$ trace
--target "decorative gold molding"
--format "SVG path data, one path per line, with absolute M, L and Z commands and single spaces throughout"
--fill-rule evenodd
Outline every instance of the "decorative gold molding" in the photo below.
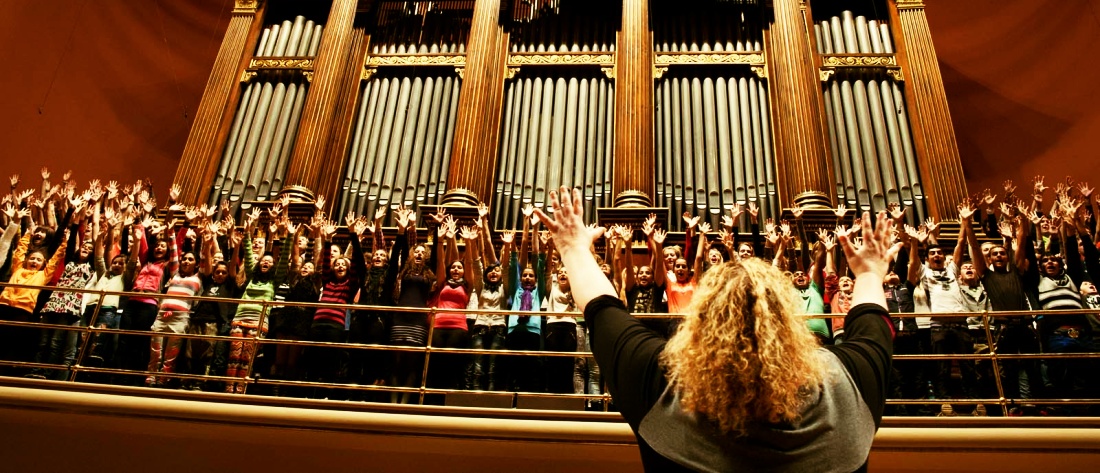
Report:
M 508 60 L 508 66 L 543 65 L 610 65 L 615 63 L 615 57 L 613 53 L 510 53 Z
M 504 76 L 506 80 L 510 80 L 515 78 L 516 74 L 520 71 L 520 66 L 509 66 L 505 68 L 505 72 Z
M 370 67 L 401 66 L 464 66 L 466 63 L 465 55 L 459 54 L 429 54 L 425 55 L 373 55 L 368 59 L 367 64 Z
M 763 65 L 766 61 L 763 52 L 709 52 L 705 53 L 693 52 L 682 52 L 680 53 L 659 53 L 655 54 L 654 63 L 662 66 L 669 65 L 725 64 Z
M 454 68 L 456 74 L 459 78 L 464 80 L 464 77 L 465 65 L 456 65 Z
M 926 6 L 923 0 L 896 0 L 898 10 L 915 9 L 922 9 Z
M 904 82 L 904 75 L 900 67 L 896 68 L 887 69 L 886 73 L 892 77 L 896 82 Z
M 314 67 L 314 61 L 312 58 L 292 57 L 286 57 L 282 58 L 255 58 L 251 59 L 248 70 L 274 69 L 287 69 L 310 70 Z
M 258 72 L 246 70 L 242 72 L 239 82 L 246 83 L 250 82 L 253 78 L 257 76 Z
M 616 76 L 615 68 L 614 64 L 609 66 L 605 66 L 601 67 L 601 70 L 605 75 L 608 79 L 614 80 Z
M 367 66 L 362 70 L 360 80 L 368 80 L 377 72 L 377 68 Z
M 259 0 L 235 0 L 234 8 L 233 13 L 237 13 L 254 14 L 257 10 L 259 6 Z
M 668 69 L 668 66 L 656 66 L 656 64 L 653 68 L 653 75 L 654 79 L 661 79 Z
M 753 73 L 757 75 L 758 78 L 763 79 L 768 79 L 768 71 L 766 65 L 755 65 L 750 67 L 750 69 Z
M 822 55 L 822 65 L 825 67 L 882 67 L 897 66 L 896 58 L 892 55 L 889 54 L 885 55 Z
M 821 82 L 826 82 L 833 76 L 836 71 L 835 69 L 820 69 L 819 72 L 819 78 Z
M 305 78 L 308 82 L 312 83 L 313 78 L 314 74 L 314 71 L 310 70 L 306 71 L 301 72 Z

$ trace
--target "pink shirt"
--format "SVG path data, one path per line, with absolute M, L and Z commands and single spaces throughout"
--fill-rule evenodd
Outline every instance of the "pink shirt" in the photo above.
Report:
M 439 293 L 436 302 L 436 307 L 442 309 L 466 309 L 469 302 L 469 297 L 464 286 L 460 285 L 453 287 L 445 283 Z M 462 313 L 437 312 L 435 316 L 434 323 L 434 328 L 441 329 L 458 329 L 467 330 L 466 315 Z
M 695 287 L 695 283 L 693 279 L 687 283 L 681 284 L 674 278 L 670 278 L 666 284 L 666 291 L 668 302 L 669 313 L 678 314 L 686 313 L 691 302 Z

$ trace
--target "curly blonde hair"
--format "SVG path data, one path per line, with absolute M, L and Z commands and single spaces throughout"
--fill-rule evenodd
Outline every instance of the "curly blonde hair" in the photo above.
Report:
M 805 403 L 824 379 L 824 365 L 816 351 L 819 346 L 803 320 L 795 315 L 797 305 L 790 281 L 769 264 L 755 258 L 715 265 L 704 274 L 695 290 L 693 300 L 683 323 L 664 349 L 661 359 L 681 397 L 681 407 L 704 415 L 724 432 L 741 434 L 748 423 L 755 422 L 792 422 L 798 418 Z

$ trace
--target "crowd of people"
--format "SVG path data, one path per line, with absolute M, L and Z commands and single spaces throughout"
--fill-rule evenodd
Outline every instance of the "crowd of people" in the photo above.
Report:
M 229 205 L 189 207 L 178 202 L 179 188 L 173 185 L 160 206 L 151 183 L 92 182 L 83 190 L 67 172 L 56 185 L 43 168 L 41 189 L 21 190 L 18 175 L 0 205 L 0 280 L 9 283 L 0 294 L 0 320 L 48 325 L 0 324 L 0 361 L 37 363 L 1 365 L 0 374 L 64 380 L 84 376 L 105 382 L 243 393 L 248 377 L 409 388 L 421 386 L 425 352 L 413 350 L 382 350 L 254 342 L 263 339 L 418 347 L 561 352 L 590 352 L 586 323 L 571 295 L 569 274 L 533 207 L 523 209 L 523 228 L 493 237 L 486 206 L 463 224 L 444 212 L 420 215 L 408 208 L 380 209 L 371 216 L 345 215 L 341 226 L 327 217 L 322 196 L 310 221 L 291 220 L 288 198 L 243 213 Z M 1091 186 L 1065 181 L 1050 190 L 1038 176 L 1025 194 L 1006 181 L 1003 194 L 987 190 L 959 204 L 960 230 L 953 244 L 940 243 L 937 221 L 916 222 L 900 204 L 890 204 L 889 215 L 896 222 L 910 221 L 895 236 L 904 246 L 882 284 L 893 320 L 895 354 L 973 354 L 988 350 L 987 328 L 999 354 L 1100 352 L 1100 322 L 1093 314 L 1054 312 L 1050 310 L 1100 308 L 1100 296 L 1091 278 L 1100 276 L 1100 258 L 1095 241 L 1100 210 Z M 847 314 L 854 285 L 837 238 L 858 240 L 859 218 L 843 206 L 834 209 L 835 227 L 808 229 L 801 208 L 792 208 L 790 221 L 760 222 L 755 204 L 733 207 L 715 226 L 686 213 L 684 245 L 670 245 L 654 214 L 636 228 L 617 224 L 602 231 L 599 266 L 631 314 L 684 314 L 701 276 L 726 261 L 759 258 L 785 271 L 804 314 Z M 1002 359 L 996 372 L 988 359 L 896 360 L 888 398 L 926 400 L 927 404 L 890 406 L 897 415 L 984 415 L 984 405 L 930 401 L 998 398 L 998 380 L 1016 415 L 1039 414 L 1049 407 L 1030 403 L 1030 399 L 1100 398 L 1100 388 L 1091 359 Z M 425 386 L 440 389 L 601 394 L 599 367 L 589 357 L 460 354 L 444 351 L 431 353 Z M 824 345 L 844 343 L 844 318 L 806 318 L 806 328 Z M 677 317 L 644 317 L 647 327 L 668 338 L 678 330 Z M 130 370 L 143 376 L 69 372 L 77 364 Z M 380 396 L 357 390 L 358 398 L 413 403 L 410 389 Z M 82 345 L 80 328 L 89 325 L 126 332 L 101 331 Z M 381 224 L 391 210 L 395 233 L 385 235 Z M 271 395 L 306 395 L 274 384 Z M 417 226 L 430 227 L 431 242 L 419 241 Z M 129 297 L 100 296 L 97 291 L 140 293 Z M 1087 408 L 1067 407 L 1057 413 L 1085 413 Z M 985 311 L 1012 311 L 1001 315 L 982 320 Z M 317 308 L 287 303 L 328 303 Z M 737 233 L 746 220 L 750 235 Z

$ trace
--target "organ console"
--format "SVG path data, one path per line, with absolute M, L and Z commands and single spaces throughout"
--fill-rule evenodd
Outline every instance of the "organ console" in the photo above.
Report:
M 581 187 L 590 208 L 709 212 L 711 221 L 736 204 L 757 203 L 764 217 L 778 217 L 791 205 L 822 208 L 840 203 L 862 210 L 880 210 L 892 201 L 915 207 L 912 218 L 952 219 L 955 204 L 967 194 L 938 67 L 921 0 L 871 0 L 836 3 L 808 0 L 710 0 L 687 7 L 672 0 L 628 0 L 596 3 L 571 0 L 477 0 L 443 1 L 338 0 L 306 3 L 283 0 L 238 0 L 187 142 L 176 179 L 183 187 L 183 201 L 198 204 L 228 200 L 241 207 L 272 199 L 286 189 L 305 189 L 332 202 L 332 212 L 372 214 L 379 206 L 489 205 L 497 228 L 513 228 L 522 205 L 539 204 L 559 185 Z M 679 218 L 670 218 L 671 231 L 679 229 Z

